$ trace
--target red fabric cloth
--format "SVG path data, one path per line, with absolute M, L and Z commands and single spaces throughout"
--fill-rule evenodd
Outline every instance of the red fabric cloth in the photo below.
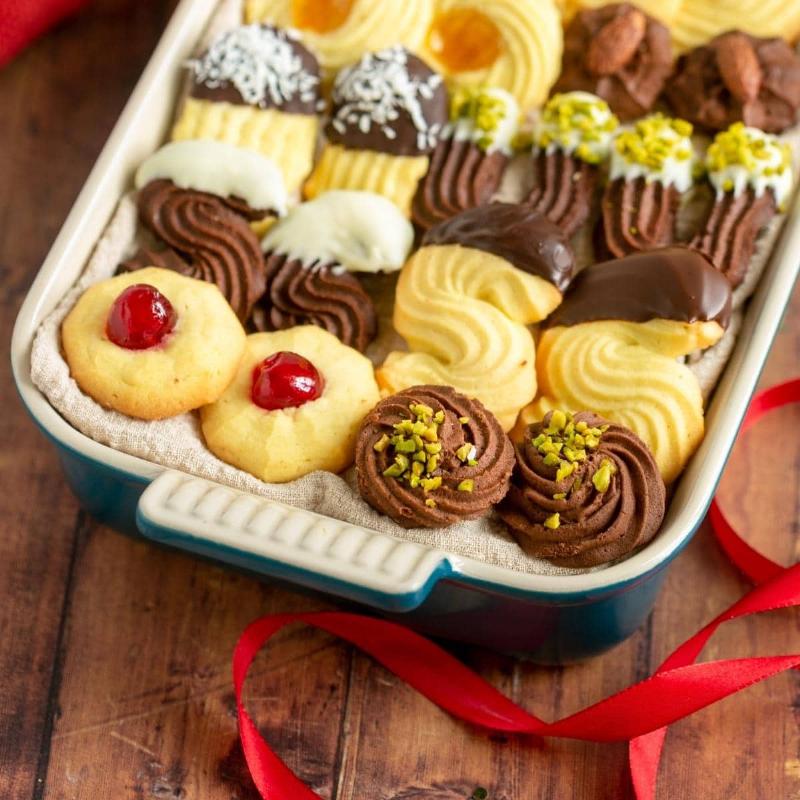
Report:
M 264 800 L 316 800 L 319 796 L 303 784 L 271 750 L 243 706 L 243 685 L 251 662 L 270 637 L 288 623 L 299 621 L 319 627 L 359 647 L 445 710 L 463 720 L 494 731 L 600 741 L 629 740 L 631 774 L 637 800 L 654 800 L 659 760 L 668 725 L 708 705 L 775 674 L 800 665 L 800 653 L 693 663 L 720 624 L 740 617 L 800 605 L 800 563 L 784 569 L 742 540 L 714 501 L 709 517 L 718 542 L 735 565 L 758 585 L 674 651 L 652 677 L 561 720 L 546 722 L 517 706 L 448 653 L 405 627 L 369 617 L 338 612 L 272 615 L 257 620 L 246 629 L 236 647 L 233 660 L 233 674 L 242 747 L 255 784 Z M 743 432 L 763 414 L 787 404 L 800 402 L 800 378 L 762 392 L 754 399 L 743 426 Z
M 0 0 L 0 67 L 4 65 L 32 41 L 60 20 L 77 11 L 87 4 L 88 0 Z

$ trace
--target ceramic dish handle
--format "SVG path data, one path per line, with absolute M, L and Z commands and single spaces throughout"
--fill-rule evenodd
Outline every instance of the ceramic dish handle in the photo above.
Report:
M 137 526 L 149 538 L 223 561 L 261 575 L 288 580 L 390 611 L 408 611 L 421 604 L 439 579 L 451 573 L 451 564 L 442 552 L 383 534 L 177 472 L 166 470 L 150 483 L 141 496 L 137 511 Z

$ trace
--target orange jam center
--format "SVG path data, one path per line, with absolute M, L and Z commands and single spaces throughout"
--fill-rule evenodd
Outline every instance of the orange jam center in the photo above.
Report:
M 293 26 L 302 30 L 308 30 L 318 33 L 326 33 L 341 27 L 348 18 L 355 0 L 291 0 L 292 22 Z
M 432 52 L 448 71 L 459 72 L 483 69 L 492 65 L 500 55 L 503 49 L 503 38 L 501 32 L 492 20 L 478 9 L 469 7 L 455 7 L 436 16 L 428 32 L 428 46 Z

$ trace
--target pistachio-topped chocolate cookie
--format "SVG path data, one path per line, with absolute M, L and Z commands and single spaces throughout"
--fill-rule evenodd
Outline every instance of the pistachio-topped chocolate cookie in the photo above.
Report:
M 505 495 L 513 465 L 513 447 L 496 419 L 479 401 L 470 399 L 446 386 L 415 386 L 381 401 L 365 418 L 358 436 L 355 459 L 358 488 L 363 498 L 372 506 L 406 528 L 422 527 L 437 528 L 480 516 Z
M 666 489 L 653 456 L 643 441 L 632 431 L 590 412 L 569 413 L 554 409 L 541 421 L 527 427 L 521 442 L 515 446 L 516 464 L 509 493 L 497 510 L 525 551 L 563 566 L 582 568 L 600 565 L 620 558 L 652 539 L 658 530 L 665 512 Z

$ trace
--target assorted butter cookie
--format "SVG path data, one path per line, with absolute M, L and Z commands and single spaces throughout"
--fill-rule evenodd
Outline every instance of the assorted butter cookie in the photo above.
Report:
M 390 272 L 399 270 L 405 261 L 413 243 L 413 230 L 409 221 L 389 200 L 372 192 L 333 190 L 297 206 L 283 219 L 272 226 L 262 242 L 265 258 L 267 289 L 253 312 L 254 326 L 260 330 L 277 330 L 305 323 L 315 324 L 331 332 L 344 343 L 363 352 L 375 336 L 377 329 L 376 310 L 354 272 Z
M 675 73 L 665 90 L 666 97 L 677 114 L 704 129 L 722 130 L 737 122 L 769 132 L 780 132 L 795 125 L 800 104 L 800 57 L 783 39 L 755 37 L 739 31 L 727 31 L 678 59 Z
M 324 0 L 244 0 L 245 19 L 249 22 L 267 22 L 282 28 L 295 29 L 303 40 L 318 57 L 322 67 L 327 70 L 337 70 L 357 60 L 367 51 L 380 49 L 399 43 L 414 51 L 419 51 L 433 15 L 435 0 L 383 0 L 378 4 L 371 0 L 338 0 L 331 2 Z
M 553 89 L 557 93 L 580 91 L 590 92 L 604 99 L 615 114 L 624 120 L 630 120 L 648 113 L 652 109 L 672 70 L 672 49 L 670 33 L 665 26 L 641 9 L 629 3 L 614 3 L 594 9 L 581 10 L 566 27 L 561 73 Z
M 602 167 L 608 159 L 613 138 L 620 124 L 604 100 L 587 92 L 575 91 L 552 96 L 543 108 L 534 136 L 532 157 L 533 171 L 533 187 L 525 202 L 535 211 L 542 214 L 560 227 L 567 236 L 572 236 L 587 220 L 591 211 L 593 198 Z
M 544 217 L 519 204 L 491 203 L 462 213 L 428 230 L 420 249 L 414 253 L 401 272 L 395 295 L 394 328 L 405 339 L 410 352 L 391 352 L 377 373 L 381 387 L 393 393 L 418 384 L 448 384 L 465 395 L 478 398 L 499 420 L 505 431 L 512 427 L 520 409 L 536 395 L 534 339 L 527 326 L 545 319 L 558 305 L 574 271 L 574 256 L 564 233 Z
M 629 429 L 590 412 L 571 413 L 553 409 L 541 420 L 526 427 L 520 441 L 515 446 L 516 464 L 510 489 L 497 511 L 523 549 L 532 556 L 549 560 L 560 566 L 579 568 L 593 567 L 623 558 L 652 539 L 659 529 L 665 513 L 666 488 L 652 454 L 642 439 Z
M 372 506 L 405 528 L 437 528 L 481 516 L 503 498 L 508 488 L 514 461 L 512 444 L 496 419 L 479 401 L 470 399 L 448 386 L 415 386 L 380 401 L 364 420 L 358 435 L 355 460 L 358 489 L 364 499 Z
M 667 246 L 675 241 L 677 214 L 682 198 L 692 185 L 695 161 L 691 137 L 692 125 L 684 120 L 672 119 L 657 113 L 619 131 L 612 144 L 608 183 L 601 202 L 602 216 L 603 245 L 609 255 L 619 257 L 633 252 Z
M 722 336 L 731 315 L 731 290 L 728 282 L 701 253 L 685 248 L 674 247 L 635 254 L 617 260 L 588 266 L 577 275 L 562 303 L 549 318 L 536 348 L 540 397 L 520 415 L 522 424 L 539 419 L 552 408 L 575 410 L 590 408 L 605 418 L 630 428 L 649 446 L 667 485 L 676 479 L 704 436 L 703 400 L 697 378 L 679 358 L 714 345 Z
M 272 159 L 282 172 L 287 191 L 294 195 L 311 170 L 319 126 L 318 114 L 324 106 L 320 93 L 319 65 L 315 56 L 300 42 L 296 33 L 266 25 L 253 24 L 238 27 L 220 34 L 201 56 L 188 62 L 191 86 L 172 131 L 173 140 L 212 139 L 255 150 Z
M 252 334 L 246 338 L 245 351 L 233 381 L 217 400 L 201 409 L 201 427 L 208 448 L 222 460 L 267 482 L 291 481 L 315 470 L 342 471 L 352 463 L 357 433 L 362 420 L 380 398 L 371 363 L 358 352 L 342 344 L 335 336 L 315 326 L 299 326 L 282 331 Z
M 385 196 L 408 215 L 418 182 L 429 169 L 430 158 L 448 121 L 448 99 L 442 78 L 421 59 L 399 45 L 378 52 L 366 54 L 356 63 L 340 71 L 333 85 L 331 117 L 325 128 L 326 142 L 312 174 L 304 186 L 305 197 L 312 198 L 330 189 L 350 189 L 371 191 Z
M 742 284 L 747 274 L 759 235 L 779 211 L 784 210 L 793 186 L 790 146 L 771 135 L 738 122 L 733 124 L 729 129 L 716 135 L 706 154 L 705 164 L 707 175 L 715 194 L 714 201 L 700 231 L 692 241 L 692 246 L 702 251 L 729 280 L 734 288 Z
M 512 95 L 502 89 L 490 88 L 465 88 L 456 92 L 450 100 L 450 121 L 431 156 L 429 169 L 417 188 L 412 207 L 412 220 L 423 231 L 465 210 L 488 203 L 499 187 L 503 174 L 512 154 L 512 143 L 517 133 L 520 111 Z
M 446 76 L 449 84 L 455 88 L 484 85 L 501 88 L 512 94 L 522 108 L 541 105 L 559 73 L 563 36 L 559 11 L 554 0 L 491 0 L 436 0 L 436 11 L 425 38 L 421 55 Z
M 180 414 L 216 400 L 234 377 L 245 346 L 244 330 L 223 296 L 215 286 L 167 270 L 151 267 L 96 283 L 87 289 L 64 320 L 61 332 L 62 347 L 72 376 L 82 390 L 103 406 L 140 419 L 162 419 Z

